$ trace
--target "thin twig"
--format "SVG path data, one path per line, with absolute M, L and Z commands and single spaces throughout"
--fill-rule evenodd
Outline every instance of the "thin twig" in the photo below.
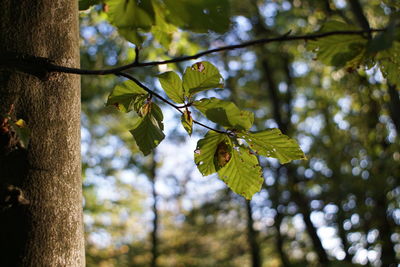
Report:
M 180 109 L 182 108 L 186 108 L 191 105 L 191 103 L 183 106 L 178 106 L 169 101 L 154 91 L 150 89 L 143 84 L 133 76 L 123 72 L 119 72 L 115 74 L 115 75 L 124 77 L 134 82 L 143 89 L 150 94 L 158 98 L 163 102 L 169 105 L 174 108 L 179 112 L 182 114 L 185 113 Z M 194 123 L 210 130 L 223 134 L 227 134 L 227 132 L 216 129 L 213 128 L 206 125 L 195 120 L 193 120 L 193 124 Z
M 49 65 L 48 71 L 85 75 L 99 75 L 116 74 L 122 71 L 135 68 L 141 67 L 162 65 L 172 63 L 176 63 L 196 59 L 209 54 L 225 51 L 238 49 L 258 45 L 276 42 L 283 42 L 299 40 L 314 40 L 334 35 L 362 35 L 367 33 L 384 31 L 386 29 L 372 29 L 368 30 L 344 31 L 336 31 L 303 35 L 291 36 L 286 33 L 283 35 L 278 37 L 258 39 L 238 44 L 225 46 L 208 50 L 189 56 L 183 56 L 162 61 L 154 61 L 141 63 L 136 60 L 132 63 L 114 68 L 97 70 L 92 70 L 73 68 L 66 67 L 53 64 Z
M 155 96 L 165 103 L 173 107 L 182 113 L 184 113 L 179 109 L 182 108 L 176 105 L 171 102 L 154 91 L 150 89 L 147 87 L 134 77 L 126 73 L 122 72 L 119 72 L 115 74 L 115 75 L 124 77 L 134 82 L 143 89 L 150 94 Z

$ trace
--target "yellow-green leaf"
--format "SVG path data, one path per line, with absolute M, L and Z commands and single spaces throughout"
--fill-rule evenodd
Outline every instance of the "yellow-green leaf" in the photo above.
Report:
M 244 139 L 255 153 L 263 156 L 277 158 L 282 164 L 287 163 L 293 160 L 306 159 L 304 153 L 299 146 L 296 141 L 281 133 L 280 129 L 275 128 L 257 132 L 252 132 L 238 133 L 238 137 Z
M 199 170 L 204 176 L 212 174 L 217 171 L 215 166 L 214 159 L 218 146 L 222 141 L 226 140 L 227 136 L 213 131 L 209 131 L 204 138 L 199 140 L 197 144 L 197 147 L 194 153 L 194 159 L 197 166 Z
M 230 129 L 246 130 L 250 129 L 253 124 L 254 120 L 254 115 L 252 112 L 244 110 L 240 110 L 233 102 L 225 101 L 215 98 L 208 98 L 206 99 L 202 99 L 193 103 L 193 106 L 201 112 L 210 120 L 220 125 Z
M 177 103 L 184 103 L 184 94 L 182 85 L 182 81 L 179 75 L 172 71 L 171 71 L 160 74 L 158 77 L 161 85 L 164 90 L 168 96 L 170 98 Z
M 193 120 L 193 119 L 190 114 L 191 113 L 186 110 L 185 110 L 181 117 L 181 122 L 184 128 L 190 136 L 192 134 Z
M 257 157 L 253 154 L 247 149 L 240 146 L 232 148 L 232 153 L 230 159 L 225 166 L 221 168 L 218 172 L 219 178 L 225 182 L 234 192 L 241 195 L 247 199 L 251 199 L 254 194 L 260 191 L 264 180 L 262 176 L 262 171 L 258 161 Z
M 183 76 L 183 87 L 186 95 L 193 95 L 201 91 L 213 88 L 221 88 L 223 85 L 223 79 L 217 68 L 209 62 L 205 61 L 194 63 L 191 67 L 187 67 Z

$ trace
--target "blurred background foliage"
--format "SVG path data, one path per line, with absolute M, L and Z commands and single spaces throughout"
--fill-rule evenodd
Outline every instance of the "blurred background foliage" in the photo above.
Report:
M 198 139 L 206 133 L 197 127 L 192 137 L 186 137 L 178 115 L 163 105 L 167 138 L 151 156 L 143 157 L 128 130 L 133 124 L 133 115 L 127 115 L 105 105 L 108 94 L 120 80 L 114 76 L 82 76 L 82 148 L 87 266 L 344 266 L 394 266 L 400 260 L 400 118 L 399 90 L 387 83 L 376 66 L 346 70 L 322 65 L 306 47 L 306 42 L 300 41 L 263 45 L 211 55 L 201 58 L 215 64 L 224 76 L 226 88 L 203 93 L 207 96 L 217 96 L 234 101 L 240 107 L 256 113 L 256 129 L 278 127 L 286 134 L 298 141 L 309 159 L 281 165 L 274 159 L 261 160 L 265 182 L 263 188 L 250 202 L 228 190 L 215 176 L 201 177 L 193 161 L 193 150 Z M 384 28 L 396 9 L 385 4 L 391 1 L 363 0 L 287 0 L 230 0 L 230 29 L 223 34 L 197 33 L 175 29 L 162 44 L 151 34 L 144 35 L 146 40 L 140 48 L 140 61 L 160 60 L 254 39 L 272 37 L 289 31 L 293 34 L 311 33 L 319 29 L 324 21 L 335 18 L 359 28 L 363 26 L 353 2 L 358 3 L 372 28 Z M 96 0 L 97 5 L 80 13 L 82 68 L 97 69 L 131 63 L 135 58 L 135 46 L 124 40 L 106 20 L 107 6 Z M 132 73 L 151 88 L 160 88 L 156 75 L 167 70 L 181 71 L 192 62 L 133 69 Z

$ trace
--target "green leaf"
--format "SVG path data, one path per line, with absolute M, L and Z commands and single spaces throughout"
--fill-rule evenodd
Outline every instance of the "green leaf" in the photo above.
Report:
M 233 102 L 225 101 L 215 98 L 211 98 L 207 99 L 202 99 L 193 103 L 193 106 L 205 115 L 208 119 L 225 127 L 231 129 L 246 130 L 250 129 L 253 124 L 254 120 L 254 115 L 251 111 L 240 110 Z
M 354 59 L 364 54 L 367 41 L 362 36 L 356 35 L 334 35 L 326 37 L 308 41 L 308 48 L 316 53 L 317 59 L 327 65 L 338 67 L 342 67 L 345 66 L 349 68 L 353 68 L 357 67 L 356 65 L 361 63 L 361 60 L 351 61 Z M 329 21 L 324 24 L 322 28 L 318 33 L 346 30 L 358 30 L 357 28 L 339 21 Z M 351 62 L 352 61 L 350 65 L 345 63 Z
M 226 165 L 218 171 L 220 179 L 224 181 L 234 192 L 243 196 L 247 199 L 251 199 L 254 194 L 260 191 L 264 180 L 262 177 L 262 171 L 258 161 L 257 157 L 253 154 L 247 149 L 239 146 L 232 149 L 232 154 L 230 159 Z
M 139 34 L 139 30 L 149 31 L 154 23 L 154 12 L 151 1 L 143 1 L 121 0 L 107 0 L 106 2 L 109 8 L 108 14 L 108 18 L 111 24 L 117 27 L 120 34 L 126 39 L 134 44 L 139 45 L 143 42 L 143 37 Z
M 12 123 L 12 127 L 13 129 L 16 133 L 18 137 L 20 145 L 24 148 L 27 148 L 29 143 L 30 135 L 30 130 L 27 126 L 26 122 L 22 119 L 20 119 Z
M 370 53 L 374 53 L 391 48 L 393 43 L 396 39 L 397 35 L 397 26 L 398 20 L 395 16 L 389 24 L 385 31 L 381 32 L 375 36 L 372 40 L 369 41 L 367 51 Z
M 191 67 L 187 67 L 183 76 L 183 87 L 186 95 L 193 95 L 201 91 L 213 88 L 219 88 L 223 86 L 223 79 L 218 70 L 215 66 L 210 63 L 206 61 L 201 61 L 203 62 L 198 62 L 192 65 Z
M 163 131 L 163 125 L 162 121 L 163 117 L 161 110 L 155 103 L 151 103 L 150 109 L 148 113 L 144 117 L 139 119 L 134 126 L 130 131 L 134 138 L 140 150 L 146 155 L 150 154 L 153 149 L 158 146 L 165 137 Z
M 224 138 L 226 139 L 222 141 L 217 145 L 216 153 L 215 151 L 214 158 L 214 165 L 217 171 L 224 167 L 230 160 L 232 156 L 232 148 L 230 140 L 228 138 Z
M 230 23 L 230 7 L 229 0 L 195 0 L 197 1 L 189 0 L 164 0 L 169 12 L 168 20 L 179 27 L 196 32 L 203 32 L 214 31 L 220 33 L 224 33 L 229 29 Z
M 376 58 L 379 63 L 380 69 L 383 75 L 388 81 L 390 83 L 397 86 L 398 87 L 400 87 L 400 74 L 399 76 L 400 70 L 400 42 L 393 42 L 392 48 L 379 52 Z
M 209 131 L 204 138 L 199 140 L 197 144 L 197 147 L 194 153 L 194 159 L 197 166 L 199 170 L 204 176 L 212 174 L 217 171 L 215 166 L 214 159 L 217 149 L 219 144 L 227 139 L 227 136 L 213 131 Z
M 144 103 L 148 95 L 148 93 L 134 82 L 130 80 L 128 80 L 116 86 L 111 93 L 108 98 L 106 105 L 108 106 L 113 105 L 117 107 L 120 111 L 124 112 L 128 112 L 134 110 L 139 113 L 139 110 Z
M 189 111 L 185 110 L 181 117 L 181 122 L 184 128 L 190 136 L 192 134 L 193 120 L 193 118 L 191 116 Z
M 153 35 L 155 40 L 157 40 L 160 44 L 166 48 L 169 48 L 171 42 L 173 37 L 173 33 L 175 33 L 178 29 L 175 25 L 171 24 L 166 21 L 166 15 L 165 13 L 167 12 L 166 8 L 162 3 L 157 1 L 152 1 L 153 5 L 155 14 L 155 24 L 152 28 L 151 31 Z
M 171 71 L 160 74 L 158 77 L 161 85 L 164 90 L 168 96 L 170 98 L 177 103 L 184 103 L 184 94 L 182 85 L 182 81 L 178 74 L 172 71 Z
M 389 6 L 391 6 L 395 8 L 400 9 L 400 2 L 397 0 L 383 0 L 383 2 Z
M 90 8 L 91 6 L 101 3 L 101 0 L 79 0 L 79 10 L 86 10 Z
M 287 163 L 293 160 L 306 159 L 304 153 L 299 146 L 296 141 L 281 133 L 280 129 L 275 128 L 257 132 L 252 132 L 238 133 L 238 137 L 244 139 L 255 153 L 263 156 L 277 158 L 281 164 Z

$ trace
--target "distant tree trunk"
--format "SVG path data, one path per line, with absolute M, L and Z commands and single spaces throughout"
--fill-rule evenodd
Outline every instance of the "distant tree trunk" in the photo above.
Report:
M 317 230 L 313 224 L 311 220 L 311 212 L 309 207 L 308 206 L 308 201 L 299 193 L 295 191 L 291 191 L 293 199 L 298 206 L 299 210 L 303 217 L 304 222 L 308 233 L 312 241 L 315 251 L 317 254 L 319 259 L 319 263 L 324 266 L 329 262 L 329 260 L 326 252 L 322 245 L 322 243 L 317 233 Z
M 259 244 L 257 238 L 257 233 L 255 229 L 254 228 L 254 223 L 252 215 L 252 209 L 251 202 L 246 200 L 247 221 L 247 230 L 248 240 L 250 248 L 250 252 L 252 261 L 252 267 L 261 267 L 262 265 Z
M 388 84 L 388 92 L 390 97 L 389 106 L 388 104 L 389 113 L 393 123 L 395 126 L 397 134 L 397 138 L 400 139 L 400 100 L 399 93 L 396 87 L 396 86 Z
M 276 211 L 277 213 L 275 217 L 274 227 L 275 227 L 277 235 L 276 240 L 276 247 L 278 251 L 281 261 L 283 267 L 289 267 L 290 265 L 289 259 L 288 258 L 284 250 L 283 243 L 284 240 L 282 235 L 280 231 L 280 225 L 281 227 L 283 217 L 281 213 L 277 210 Z
M 283 267 L 288 267 L 290 266 L 290 262 L 284 249 L 284 237 L 281 232 L 280 228 L 281 228 L 282 221 L 284 216 L 283 215 L 278 209 L 279 201 L 279 196 L 280 194 L 278 178 L 279 172 L 282 166 L 281 166 L 274 172 L 276 173 L 275 178 L 275 182 L 273 186 L 268 186 L 264 183 L 263 187 L 268 191 L 272 205 L 272 207 L 276 212 L 276 214 L 274 220 L 274 227 L 276 232 L 275 245 L 276 249 L 278 253 Z
M 377 217 L 380 218 L 378 227 L 379 233 L 379 237 L 380 243 L 382 248 L 381 257 L 382 266 L 395 266 L 398 262 L 396 258 L 396 253 L 394 249 L 394 244 L 391 238 L 392 233 L 394 233 L 393 228 L 387 213 L 388 207 L 387 205 L 386 194 L 380 194 L 376 199 L 377 205 L 375 209 Z
M 156 171 L 157 167 L 156 162 L 153 154 L 150 169 L 149 177 L 151 184 L 153 203 L 152 212 L 153 210 L 153 228 L 151 234 L 151 246 L 152 244 L 151 251 L 152 257 L 150 266 L 152 267 L 156 267 L 157 265 L 158 251 L 158 220 L 159 214 L 158 216 L 157 199 L 158 195 L 157 194 L 155 185 L 156 181 Z
M 292 200 L 296 203 L 299 208 L 300 213 L 303 215 L 303 219 L 305 223 L 307 232 L 311 239 L 315 250 L 318 256 L 320 263 L 324 265 L 329 262 L 328 256 L 317 233 L 317 230 L 311 221 L 310 217 L 311 215 L 311 211 L 308 205 L 308 201 L 300 192 L 296 191 L 291 191 L 292 196 Z M 265 74 L 265 78 L 267 85 L 267 89 L 270 96 L 272 106 L 273 110 L 273 114 L 274 118 L 277 123 L 279 127 L 286 135 L 290 128 L 290 116 L 286 116 L 286 121 L 284 118 L 281 110 L 282 106 L 280 97 L 278 94 L 278 89 L 275 82 L 273 78 L 273 72 L 269 65 L 268 60 L 264 58 L 261 62 Z M 297 183 L 297 177 L 294 169 L 289 166 L 287 168 L 286 166 L 289 183 L 293 184 Z M 291 98 L 285 102 L 290 115 L 290 106 Z M 290 64 L 287 60 L 285 64 Z M 287 73 L 288 66 L 286 66 L 286 71 Z M 290 188 L 295 188 L 295 186 L 291 186 Z
M 82 201 L 80 151 L 80 77 L 66 74 L 54 74 L 45 81 L 27 74 L 19 73 L 12 69 L 0 69 L 0 115 L 4 115 L 14 106 L 14 115 L 25 120 L 31 132 L 29 146 L 24 149 L 6 142 L 11 136 L 2 128 L 0 155 L 0 183 L 2 195 L 0 211 L 0 266 L 84 266 L 84 242 L 82 218 Z M 0 5 L 0 53 L 4 55 L 8 53 L 21 53 L 53 59 L 56 64 L 79 68 L 78 6 L 76 1 L 46 0 L 1 0 Z

